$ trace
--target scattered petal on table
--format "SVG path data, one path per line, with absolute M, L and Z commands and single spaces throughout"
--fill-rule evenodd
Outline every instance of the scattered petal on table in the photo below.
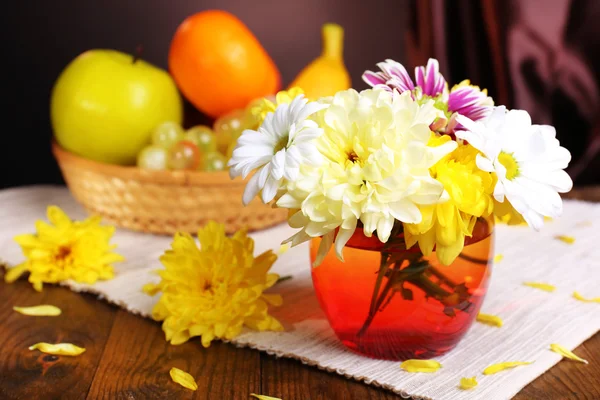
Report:
M 550 345 L 550 349 L 555 352 L 566 358 L 567 358 L 583 363 L 588 364 L 588 361 L 576 355 L 572 352 L 564 347 L 558 344 L 555 343 Z
M 33 316 L 59 316 L 61 313 L 61 309 L 55 306 L 51 305 L 38 305 L 40 306 L 22 307 L 13 307 L 13 310 L 20 313 L 24 315 Z
M 142 286 L 142 292 L 148 295 L 153 296 L 157 294 L 161 289 L 159 285 L 154 283 L 148 283 Z
M 575 238 L 571 236 L 563 235 L 556 235 L 554 238 L 568 244 L 572 244 L 575 242 Z
M 284 254 L 290 249 L 291 245 L 290 243 L 286 243 L 281 245 L 278 251 L 279 256 L 280 255 Z
M 497 254 L 495 255 L 493 260 L 494 264 L 496 264 L 502 261 L 504 257 L 503 254 Z
M 523 284 L 530 287 L 540 289 L 548 292 L 552 292 L 556 290 L 555 286 L 550 284 L 537 282 L 524 282 Z
M 514 362 L 504 362 L 491 365 L 486 368 L 483 372 L 484 375 L 489 375 L 497 373 L 501 371 L 519 366 L 532 364 L 532 362 L 526 362 L 516 361 Z
M 281 400 L 283 399 L 268 396 L 264 395 L 260 395 L 252 393 L 251 392 L 250 396 L 254 397 L 260 400 Z
M 600 303 L 600 297 L 590 298 L 586 298 L 579 293 L 580 292 L 575 291 L 573 294 L 573 297 L 578 300 L 583 302 L 590 303 Z
M 194 378 L 188 373 L 180 369 L 173 367 L 169 372 L 171 377 L 174 382 L 184 387 L 193 391 L 197 390 L 198 386 Z
M 53 344 L 42 342 L 33 345 L 29 347 L 29 350 L 38 350 L 44 353 L 56 355 L 73 356 L 77 356 L 81 354 L 87 350 L 70 343 L 63 343 Z
M 441 366 L 440 362 L 433 360 L 425 360 L 411 359 L 403 362 L 400 366 L 403 369 L 408 372 L 424 372 L 429 373 L 436 372 Z
M 483 323 L 499 327 L 503 326 L 503 321 L 500 317 L 493 315 L 490 314 L 478 313 L 476 320 Z
M 476 377 L 472 377 L 470 378 L 463 377 L 460 381 L 460 388 L 464 390 L 475 388 L 478 384 Z

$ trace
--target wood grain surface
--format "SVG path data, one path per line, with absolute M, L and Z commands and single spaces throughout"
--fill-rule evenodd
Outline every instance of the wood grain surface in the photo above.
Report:
M 38 400 L 53 399 L 139 399 L 250 400 L 250 393 L 266 394 L 288 400 L 390 400 L 401 398 L 392 393 L 302 364 L 296 360 L 279 359 L 254 350 L 237 348 L 229 344 L 214 342 L 207 350 L 196 340 L 177 346 L 171 346 L 165 340 L 159 324 L 107 304 L 88 294 L 78 294 L 64 288 L 47 285 L 42 293 L 36 293 L 26 281 L 21 280 L 9 285 L 0 281 L 0 399 Z M 514 399 L 520 400 L 571 399 L 600 399 L 600 333 L 581 345 L 575 352 L 589 361 L 589 366 L 566 360 L 562 361 L 522 390 Z M 84 355 L 78 357 L 54 356 L 26 349 L 31 345 L 40 341 L 53 342 L 70 342 L 86 348 Z M 61 308 L 64 314 L 57 317 L 30 317 L 13 312 L 12 306 L 26 306 L 52 303 Z M 176 367 L 191 373 L 197 380 L 199 389 L 193 392 L 173 383 L 169 376 L 170 367 Z
M 46 285 L 42 293 L 36 293 L 26 281 L 21 280 L 9 285 L 4 283 L 0 271 L 0 400 L 91 399 L 164 399 L 251 400 L 250 393 L 263 394 L 289 400 L 388 400 L 401 398 L 393 393 L 304 365 L 297 361 L 277 358 L 254 350 L 237 348 L 229 344 L 215 342 L 205 350 L 197 339 L 177 347 L 167 344 L 158 323 L 134 315 L 86 294 L 79 294 L 57 286 Z M 565 359 L 524 388 L 514 399 L 519 400 L 600 399 L 600 333 L 576 348 L 575 353 L 588 360 L 588 366 Z M 86 348 L 84 355 L 78 357 L 56 356 L 28 350 L 29 345 L 41 342 L 70 342 Z M 61 308 L 64 314 L 57 317 L 28 317 L 12 311 L 12 306 L 29 306 L 50 303 Z M 195 376 L 199 388 L 194 393 L 170 381 L 169 371 L 172 366 L 182 369 Z M 588 190 L 583 196 L 577 191 L 571 197 L 600 201 L 600 190 Z

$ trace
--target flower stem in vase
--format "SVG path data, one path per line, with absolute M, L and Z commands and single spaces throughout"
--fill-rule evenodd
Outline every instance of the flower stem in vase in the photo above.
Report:
M 402 298 L 409 301 L 413 300 L 413 291 L 405 287 L 405 283 L 409 283 L 423 291 L 426 295 L 440 302 L 444 307 L 444 313 L 450 317 L 455 317 L 455 308 L 468 313 L 473 303 L 469 302 L 470 295 L 464 283 L 457 284 L 424 259 L 421 253 L 413 252 L 391 253 L 381 252 L 381 261 L 368 315 L 363 325 L 357 334 L 357 337 L 363 337 L 373 321 L 377 313 L 383 311 L 397 293 L 401 294 Z M 384 276 L 387 280 L 385 284 L 381 290 Z

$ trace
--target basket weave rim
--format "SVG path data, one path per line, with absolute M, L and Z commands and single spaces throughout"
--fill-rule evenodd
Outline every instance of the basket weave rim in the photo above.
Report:
M 232 180 L 229 175 L 228 171 L 217 171 L 213 172 L 197 171 L 172 171 L 150 170 L 140 168 L 136 166 L 125 166 L 121 165 L 104 163 L 82 157 L 65 149 L 54 140 L 51 142 L 53 154 L 61 168 L 65 167 L 74 168 L 91 171 L 104 176 L 150 183 L 156 183 L 176 185 L 199 186 L 242 186 L 246 184 L 246 180 L 238 179 Z

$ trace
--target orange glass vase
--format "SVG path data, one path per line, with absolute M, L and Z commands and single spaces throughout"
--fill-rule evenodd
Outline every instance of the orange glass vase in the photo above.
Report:
M 418 244 L 406 251 L 402 232 L 383 245 L 375 236 L 366 238 L 361 229 L 357 229 L 344 250 L 345 262 L 339 261 L 332 250 L 320 265 L 312 270 L 313 284 L 321 306 L 338 338 L 351 350 L 377 359 L 400 360 L 416 358 L 426 359 L 441 355 L 452 349 L 466 333 L 478 313 L 485 295 L 490 277 L 493 252 L 493 221 L 480 218 L 475 225 L 472 237 L 467 238 L 464 249 L 451 265 L 445 266 L 438 261 L 435 252 L 426 258 L 418 249 Z M 311 260 L 315 259 L 321 238 L 314 238 L 311 243 Z

